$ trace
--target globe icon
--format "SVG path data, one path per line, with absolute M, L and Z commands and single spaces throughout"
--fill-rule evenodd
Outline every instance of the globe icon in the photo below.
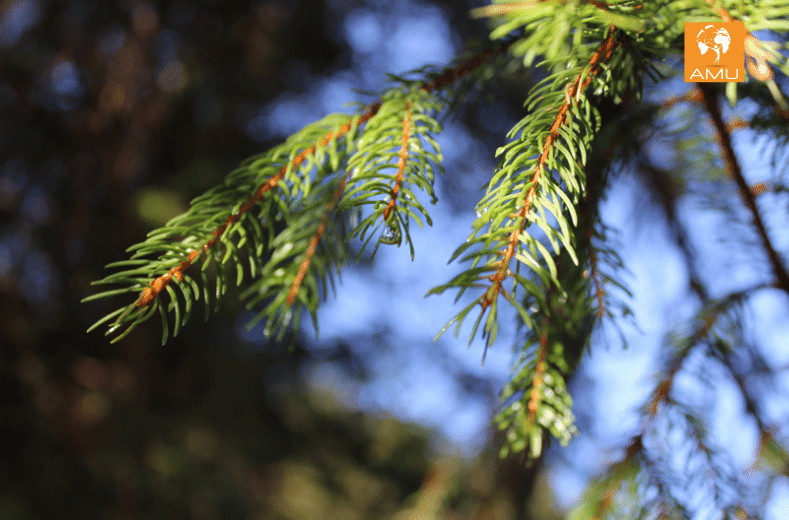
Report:
M 716 52 L 716 58 L 713 64 L 718 64 L 722 55 L 728 51 L 731 43 L 731 38 L 727 30 L 723 28 L 717 28 L 713 25 L 707 25 L 697 33 L 696 41 L 702 56 L 709 50 Z

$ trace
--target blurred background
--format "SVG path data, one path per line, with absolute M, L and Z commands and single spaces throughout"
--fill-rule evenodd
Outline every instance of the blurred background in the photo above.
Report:
M 441 138 L 447 175 L 437 183 L 441 205 L 431 208 L 435 227 L 413 233 L 418 256 L 412 264 L 407 251 L 383 247 L 375 262 L 346 268 L 338 291 L 320 313 L 320 336 L 305 328 L 293 349 L 266 342 L 260 327 L 245 331 L 248 315 L 232 293 L 207 324 L 196 318 L 162 348 L 158 321 L 153 319 L 113 346 L 98 332 L 85 334 L 86 328 L 120 301 L 81 302 L 108 263 L 126 258 L 125 249 L 186 208 L 189 200 L 222 180 L 241 160 L 283 140 L 290 133 L 351 101 L 370 102 L 373 97 L 354 90 L 382 90 L 386 75 L 450 61 L 470 38 L 486 38 L 485 23 L 469 21 L 468 10 L 487 2 L 394 0 L 317 0 L 283 1 L 0 0 L 0 421 L 0 519 L 89 518 L 195 518 L 305 519 L 446 518 L 458 519 L 559 518 L 638 428 L 636 408 L 647 396 L 663 336 L 687 309 L 669 304 L 687 292 L 687 274 L 664 226 L 650 234 L 624 230 L 622 255 L 630 267 L 640 333 L 626 327 L 630 350 L 603 329 L 595 337 L 596 353 L 585 361 L 572 383 L 581 435 L 564 453 L 552 448 L 545 459 L 528 468 L 519 460 L 497 461 L 497 440 L 490 425 L 518 338 L 514 319 L 504 322 L 500 339 L 481 367 L 482 345 L 446 336 L 433 343 L 433 337 L 453 314 L 452 296 L 422 298 L 429 288 L 450 278 L 459 268 L 445 263 L 470 230 L 476 196 L 494 167 L 494 150 L 522 114 L 523 85 L 510 85 L 494 103 L 481 103 L 446 121 Z M 632 220 L 642 187 L 624 181 L 611 196 L 605 214 L 612 227 Z M 766 301 L 762 321 L 765 336 L 786 348 L 785 300 Z M 751 463 L 756 431 L 735 454 L 738 465 Z M 779 505 L 789 486 L 778 484 L 770 498 Z
M 398 322 L 379 304 L 380 316 L 360 316 L 358 308 L 338 305 L 339 316 L 326 315 L 320 344 L 308 332 L 293 350 L 266 342 L 259 330 L 244 332 L 247 317 L 233 294 L 207 324 L 196 318 L 182 334 L 161 348 L 157 323 L 148 323 L 125 341 L 111 346 L 101 333 L 85 334 L 86 327 L 119 302 L 80 303 L 107 263 L 126 257 L 125 249 L 187 207 L 188 201 L 219 181 L 243 159 L 266 149 L 303 125 L 341 108 L 346 101 L 372 99 L 351 89 L 382 89 L 386 72 L 400 72 L 426 64 L 450 61 L 471 29 L 462 3 L 277 1 L 249 2 L 176 0 L 171 2 L 4 0 L 0 3 L 0 380 L 0 518 L 388 518 L 413 509 L 437 508 L 447 496 L 462 518 L 510 508 L 510 491 L 497 489 L 493 457 L 476 458 L 489 439 L 488 422 L 498 386 L 478 371 L 480 353 L 457 349 L 469 362 L 460 366 L 430 342 L 441 323 L 412 324 L 407 302 Z M 430 413 L 458 426 L 441 432 L 434 422 L 416 421 Z M 415 330 L 418 343 L 402 342 L 393 329 Z M 419 374 L 419 388 L 408 382 L 418 363 L 432 372 Z M 349 283 L 343 290 L 352 296 L 365 282 Z M 437 387 L 424 387 L 431 376 Z

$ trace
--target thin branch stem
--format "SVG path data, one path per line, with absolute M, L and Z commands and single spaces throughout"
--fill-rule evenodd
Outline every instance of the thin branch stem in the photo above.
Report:
M 698 326 L 688 338 L 687 337 L 682 347 L 671 360 L 669 365 L 663 376 L 652 393 L 646 413 L 646 418 L 651 419 L 655 417 L 661 404 L 668 400 L 671 391 L 677 374 L 697 343 L 707 336 L 721 314 L 727 307 L 720 305 L 711 309 L 710 312 L 703 316 Z
M 303 259 L 300 264 L 297 274 L 292 283 L 287 298 L 286 302 L 288 306 L 292 306 L 299 292 L 302 282 L 306 275 L 317 248 L 318 244 L 326 229 L 328 219 L 331 215 L 345 187 L 348 177 L 348 172 L 346 172 L 334 193 L 331 201 L 327 204 L 327 208 L 315 233 L 311 239 Z
M 756 228 L 773 269 L 776 280 L 776 287 L 789 294 L 789 275 L 786 270 L 779 255 L 773 246 L 757 207 L 754 195 L 744 177 L 733 148 L 730 135 L 723 120 L 715 92 L 712 88 L 704 84 L 699 84 L 703 97 L 704 104 L 716 129 L 723 152 L 728 171 L 737 184 L 741 196 L 746 207 L 751 214 L 753 223 Z
M 606 478 L 609 482 L 602 494 L 601 498 L 598 502 L 595 515 L 591 520 L 601 520 L 612 504 L 614 495 L 619 487 L 624 476 L 624 470 L 638 455 L 642 454 L 644 449 L 643 442 L 643 433 L 635 436 L 625 450 L 625 457 L 620 461 L 609 467 Z
M 503 282 L 509 275 L 510 271 L 509 266 L 514 255 L 537 189 L 538 184 L 553 149 L 554 142 L 560 138 L 560 129 L 568 120 L 573 98 L 583 92 L 599 72 L 602 64 L 610 58 L 616 45 L 614 26 L 612 26 L 606 39 L 598 48 L 590 59 L 588 69 L 578 75 L 573 82 L 568 84 L 565 90 L 567 95 L 555 118 L 540 155 L 529 183 L 530 187 L 527 192 L 523 203 L 517 215 L 518 224 L 510 234 L 507 247 L 502 253 L 497 270 L 489 278 L 492 283 L 480 300 L 483 312 L 492 304 L 501 291 Z
M 590 258 L 590 265 L 591 275 L 595 288 L 595 295 L 597 303 L 597 316 L 601 321 L 605 315 L 605 294 L 598 266 L 597 254 L 591 243 L 591 235 L 588 240 L 590 244 L 588 249 Z
M 392 211 L 396 211 L 396 205 L 399 192 L 402 186 L 405 168 L 409 153 L 408 150 L 408 142 L 411 136 L 411 104 L 408 102 L 402 125 L 402 138 L 401 147 L 399 153 L 399 160 L 397 165 L 398 169 L 393 186 L 390 192 L 390 199 L 383 213 L 384 222 L 388 221 Z
M 315 153 L 316 146 L 312 146 L 296 155 L 290 163 L 282 167 L 280 171 L 264 183 L 240 208 L 237 212 L 229 216 L 224 223 L 212 232 L 213 237 L 207 241 L 199 248 L 190 252 L 185 259 L 178 266 L 171 269 L 165 274 L 154 279 L 142 292 L 136 303 L 136 307 L 144 307 L 155 301 L 173 279 L 182 280 L 184 273 L 202 254 L 215 245 L 228 226 L 239 221 L 243 214 L 250 210 L 268 192 L 274 189 L 290 168 L 300 165 L 310 156 Z M 505 52 L 510 43 L 506 43 L 497 49 L 486 49 L 464 62 L 446 71 L 431 81 L 421 86 L 420 89 L 430 92 L 440 89 L 469 74 L 480 65 L 486 61 Z M 367 106 L 357 122 L 358 127 L 376 115 L 381 106 L 381 101 L 377 100 Z M 322 138 L 321 145 L 325 146 L 333 139 L 339 139 L 351 129 L 351 121 L 343 125 L 335 132 L 330 132 Z
M 544 378 L 547 367 L 548 333 L 550 318 L 546 316 L 545 329 L 541 332 L 539 340 L 539 350 L 537 362 L 535 366 L 535 372 L 533 377 L 532 388 L 527 407 L 528 411 L 528 428 L 534 424 L 541 399 L 542 389 L 544 385 Z
M 429 82 L 419 88 L 429 93 L 443 88 L 466 76 L 478 67 L 483 63 L 504 53 L 514 41 L 506 42 L 495 49 L 491 48 L 483 50 L 466 61 L 444 72 Z
M 230 215 L 225 222 L 212 232 L 213 237 L 207 241 L 198 249 L 194 250 L 176 267 L 169 270 L 167 274 L 158 277 L 152 281 L 148 287 L 144 289 L 136 304 L 140 308 L 154 301 L 173 279 L 182 280 L 184 271 L 192 265 L 202 254 L 215 245 L 229 225 L 239 221 L 242 215 L 248 211 L 268 192 L 274 188 L 291 167 L 295 167 L 301 164 L 316 151 L 315 145 L 297 154 L 290 163 L 282 167 L 279 172 L 271 177 L 252 195 L 246 201 L 237 212 Z M 326 146 L 332 139 L 343 137 L 351 128 L 351 122 L 342 125 L 336 132 L 329 132 L 321 141 L 321 146 Z M 375 115 L 380 107 L 380 103 L 376 102 L 368 106 L 356 124 L 361 125 Z

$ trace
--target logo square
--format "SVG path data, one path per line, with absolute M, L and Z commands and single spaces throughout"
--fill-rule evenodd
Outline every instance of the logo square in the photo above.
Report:
M 743 22 L 689 22 L 684 24 L 685 49 L 684 58 L 684 82 L 744 82 L 744 41 L 746 32 Z

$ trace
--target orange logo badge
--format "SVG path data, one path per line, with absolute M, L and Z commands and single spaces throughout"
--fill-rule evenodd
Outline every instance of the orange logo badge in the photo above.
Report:
M 684 62 L 685 66 L 684 78 L 686 82 L 744 82 L 744 45 L 745 29 L 742 22 L 720 22 L 714 23 L 694 22 L 684 24 L 685 46 Z

